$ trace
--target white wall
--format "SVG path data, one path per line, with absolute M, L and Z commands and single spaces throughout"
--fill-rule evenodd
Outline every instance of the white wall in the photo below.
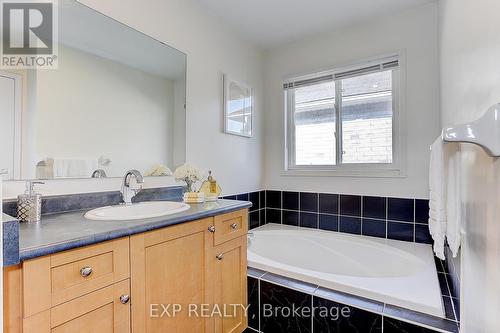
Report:
M 173 167 L 173 140 L 184 141 L 184 136 L 177 138 L 173 137 L 174 125 L 174 82 L 164 77 L 156 76 L 122 64 L 75 49 L 59 46 L 59 69 L 39 71 L 36 78 L 36 119 L 37 129 L 33 139 L 36 145 L 36 161 L 48 158 L 85 158 L 97 160 L 102 155 L 112 160 L 109 166 L 100 166 L 110 177 L 121 177 L 128 169 L 136 169 L 144 173 L 154 165 L 161 164 Z M 32 174 L 26 177 L 34 178 L 35 165 L 31 165 Z
M 359 194 L 426 198 L 428 194 L 428 170 L 429 146 L 439 134 L 440 129 L 439 108 L 439 86 L 437 5 L 432 3 L 399 14 L 393 15 L 298 42 L 269 51 L 265 58 L 265 88 L 266 130 L 265 135 L 265 187 L 271 189 L 278 189 Z M 282 87 L 282 80 L 289 75 L 312 73 L 399 51 L 406 53 L 406 91 L 406 105 L 401 112 L 406 112 L 407 124 L 407 178 L 317 177 L 284 176 L 284 101 Z
M 245 192 L 261 188 L 262 162 L 262 97 L 263 87 L 262 54 L 258 49 L 239 37 L 216 18 L 210 15 L 191 0 L 172 0 L 168 1 L 156 0 L 147 1 L 123 0 L 102 1 L 96 0 L 84 0 L 82 2 L 98 10 L 186 53 L 188 57 L 187 62 L 187 97 L 186 160 L 205 170 L 212 169 L 215 177 L 219 181 L 225 193 Z M 223 71 L 254 87 L 255 95 L 255 125 L 254 137 L 250 139 L 223 134 L 222 109 L 221 100 L 222 90 L 221 75 Z M 98 191 L 105 189 L 119 189 L 119 180 L 101 181 L 52 181 L 41 187 L 45 194 Z M 6 182 L 4 188 L 5 197 L 14 197 L 24 188 L 21 182 Z M 176 183 L 171 179 L 164 179 L 164 183 L 155 178 L 155 185 Z M 152 186 L 151 180 L 146 180 L 146 186 Z
M 500 21 L 497 16 L 500 11 L 500 2 L 492 0 L 441 0 L 440 5 L 441 73 L 441 81 L 442 121 L 445 126 L 472 121 L 480 116 L 492 105 L 500 102 Z M 482 149 L 464 143 L 461 148 L 463 153 L 462 161 L 463 203 L 466 211 L 465 224 L 465 236 L 461 253 L 462 331 L 466 333 L 499 332 L 500 326 L 500 226 L 500 159 L 487 156 Z

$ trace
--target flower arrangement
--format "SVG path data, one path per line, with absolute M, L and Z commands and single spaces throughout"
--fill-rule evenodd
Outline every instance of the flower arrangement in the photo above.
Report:
M 176 169 L 174 173 L 174 176 L 177 181 L 183 181 L 187 184 L 186 192 L 193 192 L 193 184 L 203 179 L 203 176 L 200 170 L 193 166 L 188 164 L 184 164 Z
M 166 166 L 162 164 L 157 164 L 152 167 L 147 171 L 146 171 L 144 175 L 147 176 L 171 176 L 172 174 L 171 170 Z

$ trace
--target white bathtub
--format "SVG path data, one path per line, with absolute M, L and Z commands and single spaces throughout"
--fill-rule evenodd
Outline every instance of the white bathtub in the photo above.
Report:
M 304 281 L 328 288 L 437 316 L 444 317 L 441 293 L 433 256 L 431 245 L 405 242 L 333 232 L 275 224 L 268 224 L 251 230 L 254 236 L 250 236 L 248 252 L 248 266 Z

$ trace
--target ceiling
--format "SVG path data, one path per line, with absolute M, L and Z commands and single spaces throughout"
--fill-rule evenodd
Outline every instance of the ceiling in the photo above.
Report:
M 354 24 L 434 1 L 435 0 L 196 0 L 201 5 L 235 29 L 251 41 L 263 48 L 268 49 L 319 33 Z

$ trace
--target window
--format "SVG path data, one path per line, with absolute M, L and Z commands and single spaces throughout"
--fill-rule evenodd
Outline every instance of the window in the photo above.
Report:
M 399 61 L 397 57 L 391 57 L 357 67 L 295 78 L 284 83 L 287 117 L 287 170 L 324 170 L 328 171 L 341 170 L 399 170 L 398 141 L 398 117 Z

